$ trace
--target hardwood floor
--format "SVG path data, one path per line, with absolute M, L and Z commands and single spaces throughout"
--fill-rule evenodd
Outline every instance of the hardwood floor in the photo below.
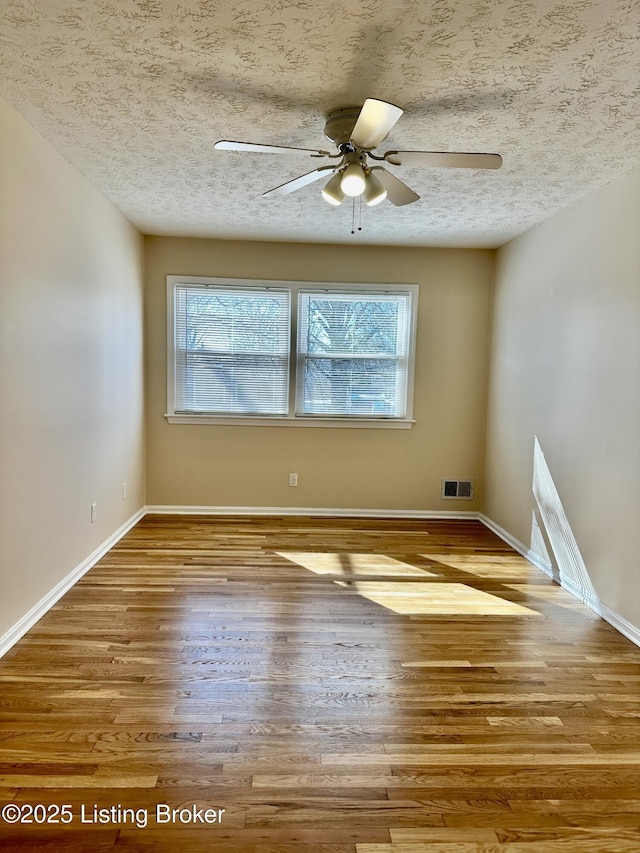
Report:
M 147 516 L 0 661 L 0 805 L 15 804 L 0 821 L 2 851 L 149 851 L 239 853 L 496 853 L 578 851 L 622 853 L 640 850 L 640 650 L 526 562 L 478 522 L 329 519 Z M 33 823 L 8 823 L 17 815 Z

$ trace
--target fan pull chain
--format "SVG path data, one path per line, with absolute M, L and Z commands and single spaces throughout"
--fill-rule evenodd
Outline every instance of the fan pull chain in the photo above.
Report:
M 351 233 L 355 235 L 356 227 L 356 197 L 352 197 L 352 224 Z M 362 232 L 362 195 L 358 199 L 358 225 L 357 230 Z

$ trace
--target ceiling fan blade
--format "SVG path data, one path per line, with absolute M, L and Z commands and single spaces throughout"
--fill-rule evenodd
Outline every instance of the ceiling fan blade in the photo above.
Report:
M 331 156 L 329 152 L 322 150 L 274 145 L 269 145 L 256 143 L 225 140 L 221 140 L 215 143 L 214 148 L 218 150 L 238 151 L 260 153 L 282 153 L 290 151 L 298 151 L 308 153 L 313 156 Z
M 367 98 L 359 114 L 352 132 L 350 140 L 355 147 L 368 151 L 378 146 L 387 136 L 404 111 L 396 106 L 380 100 Z
M 431 152 L 419 151 L 389 151 L 384 156 L 385 160 L 394 165 L 426 167 L 468 168 L 481 169 L 499 169 L 503 163 L 501 155 L 490 153 Z
M 335 172 L 337 166 L 323 166 L 276 187 L 263 193 L 262 197 L 280 197 L 284 196 L 318 180 L 323 177 L 327 171 Z
M 412 203 L 418 200 L 421 197 L 417 194 L 390 172 L 383 167 L 375 165 L 372 169 L 377 175 L 387 192 L 387 198 L 393 205 L 400 206 Z

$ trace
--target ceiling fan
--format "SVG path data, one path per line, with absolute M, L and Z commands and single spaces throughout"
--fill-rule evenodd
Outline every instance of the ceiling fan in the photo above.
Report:
M 371 153 L 382 143 L 403 113 L 401 107 L 369 97 L 362 107 L 343 107 L 328 113 L 324 130 L 325 136 L 338 147 L 337 154 L 322 150 L 226 140 L 216 141 L 214 148 L 220 150 L 266 153 L 303 152 L 315 158 L 329 158 L 340 161 L 313 170 L 263 193 L 263 197 L 282 197 L 324 177 L 331 176 L 322 191 L 323 199 L 336 207 L 346 198 L 362 196 L 367 206 L 375 206 L 386 198 L 397 207 L 418 201 L 419 196 L 382 165 L 370 165 L 369 160 L 388 163 L 396 166 L 498 169 L 502 164 L 502 158 L 499 154 L 485 153 L 406 151 L 389 150 L 381 156 Z

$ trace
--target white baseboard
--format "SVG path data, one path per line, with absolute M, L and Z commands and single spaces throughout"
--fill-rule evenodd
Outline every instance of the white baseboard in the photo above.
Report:
M 596 595 L 584 589 L 569 578 L 564 575 L 557 579 L 554 575 L 554 580 L 560 584 L 564 589 L 600 616 L 603 616 L 603 606 Z
M 147 505 L 146 514 L 184 514 L 207 515 L 274 516 L 347 517 L 418 519 L 479 519 L 479 513 L 471 511 L 444 511 L 348 508 L 289 507 L 219 506 Z
M 481 513 L 477 516 L 481 522 L 526 559 L 552 579 L 559 581 L 554 572 L 553 567 L 549 562 L 543 559 L 528 548 L 522 543 L 485 515 Z
M 572 582 L 567 578 L 559 575 L 552 565 L 530 550 L 522 543 L 490 519 L 481 513 L 477 516 L 480 521 L 535 566 L 556 582 L 572 595 L 592 610 L 628 639 L 636 645 L 640 647 L 640 629 L 630 623 L 594 596 Z
M 13 626 L 0 637 L 0 658 L 22 638 L 81 577 L 87 572 L 147 513 L 143 507 L 129 519 L 91 554 L 62 580 Z
M 636 645 L 640 647 L 640 629 L 629 622 L 621 616 L 613 611 L 601 602 L 600 605 L 600 616 L 624 636 Z

